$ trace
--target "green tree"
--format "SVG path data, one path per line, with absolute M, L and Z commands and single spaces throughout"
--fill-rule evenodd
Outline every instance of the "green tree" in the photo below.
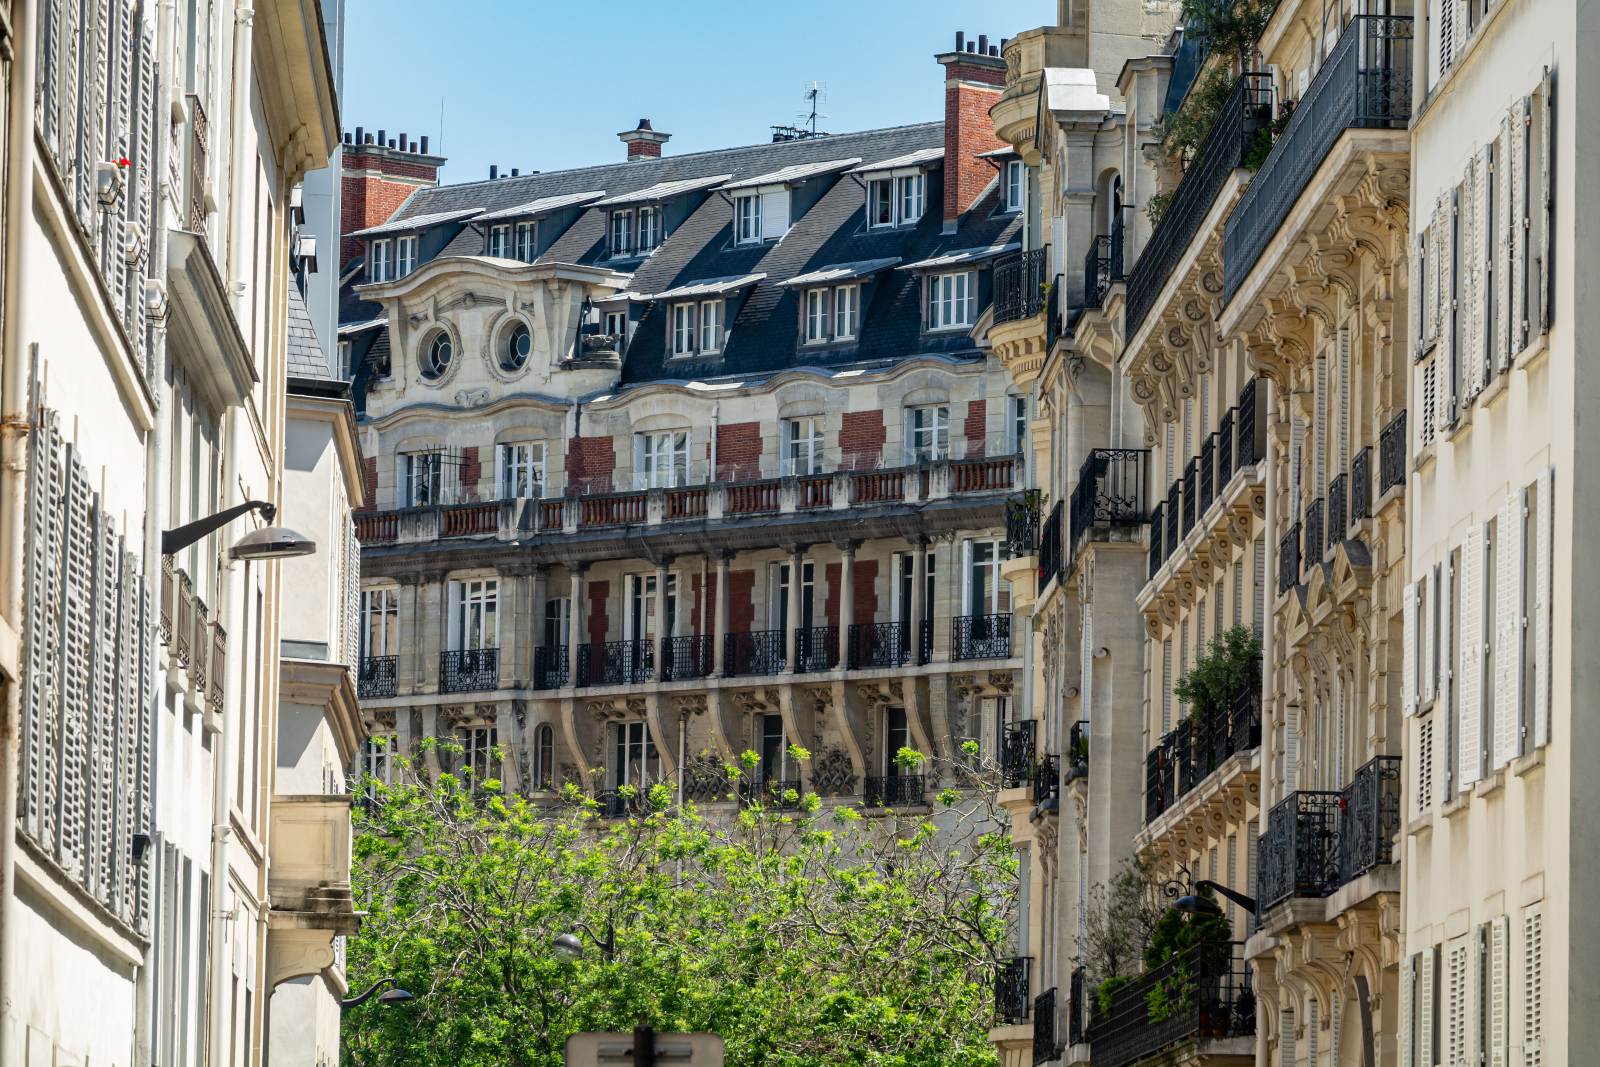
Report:
M 354 878 L 357 901 L 368 915 L 347 950 L 353 988 L 390 974 L 418 998 L 406 1006 L 364 1005 L 344 1018 L 348 1064 L 555 1067 L 574 1031 L 626 1031 L 641 1019 L 664 1031 L 714 1030 L 725 1038 L 730 1065 L 835 1065 L 977 1067 L 997 1062 L 988 1039 L 995 965 L 1004 948 L 1016 891 L 1016 863 L 1003 820 L 981 773 L 942 767 L 962 788 L 939 793 L 933 814 L 894 813 L 878 818 L 793 795 L 707 818 L 659 784 L 643 798 L 642 815 L 604 819 L 594 802 L 569 786 L 555 808 L 502 794 L 497 782 L 404 773 L 400 785 L 368 785 L 373 800 L 357 813 Z M 552 951 L 556 937 L 578 931 L 590 949 L 575 962 Z M 936 762 L 903 749 L 902 766 Z M 727 767 L 732 796 L 743 770 Z M 611 959 L 597 947 L 611 937 Z

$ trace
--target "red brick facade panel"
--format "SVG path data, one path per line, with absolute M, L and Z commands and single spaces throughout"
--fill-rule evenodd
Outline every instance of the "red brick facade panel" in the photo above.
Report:
M 716 479 L 724 481 L 750 481 L 760 477 L 760 462 L 762 451 L 761 423 L 757 422 L 723 424 L 717 428 Z
M 461 496 L 462 501 L 477 501 L 480 497 L 480 484 L 481 474 L 480 449 L 476 446 L 467 446 L 462 449 L 459 477 Z
M 987 160 L 978 158 L 980 153 L 1008 147 L 995 136 L 989 110 L 997 101 L 1005 72 L 957 63 L 948 68 L 945 104 L 946 154 L 944 168 L 944 218 L 952 221 L 972 206 L 980 194 L 996 177 L 995 167 Z
M 364 469 L 363 475 L 365 490 L 365 500 L 362 506 L 356 510 L 369 511 L 376 509 L 377 493 L 377 457 L 365 457 L 363 461 Z
M 593 492 L 600 493 L 612 491 L 616 459 L 612 438 L 608 436 L 573 437 L 569 442 L 567 458 L 568 492 Z
M 876 621 L 878 598 L 876 587 L 879 564 L 878 560 L 856 560 L 853 570 L 852 608 L 850 620 L 852 624 L 866 624 Z M 839 604 L 841 593 L 841 563 L 829 563 L 824 566 L 824 579 L 826 586 L 824 601 L 824 625 L 839 626 Z
M 824 616 L 823 625 L 838 626 L 839 617 L 840 563 L 827 563 L 823 569 L 823 578 L 826 588 L 824 596 Z
M 970 400 L 964 427 L 964 435 L 968 445 L 967 455 L 980 457 L 983 453 L 986 436 L 986 399 Z
M 587 624 L 589 643 L 594 644 L 605 644 L 608 638 L 609 619 L 607 608 L 610 582 L 602 580 L 588 582 L 585 587 L 590 603 Z
M 842 415 L 842 425 L 840 435 L 840 448 L 844 467 L 848 469 L 874 469 L 881 465 L 886 437 L 882 410 L 875 409 L 870 411 L 846 412 Z
M 729 597 L 729 616 L 727 633 L 747 633 L 753 630 L 755 607 L 753 594 L 756 574 L 755 569 L 730 570 L 728 583 Z

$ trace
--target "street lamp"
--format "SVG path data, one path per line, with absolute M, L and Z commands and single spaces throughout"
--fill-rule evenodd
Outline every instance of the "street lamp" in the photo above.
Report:
M 585 948 L 583 940 L 577 932 L 565 932 L 552 939 L 551 948 L 558 955 L 569 961 L 576 961 L 584 956 Z M 586 926 L 581 925 L 577 928 L 590 937 L 600 949 L 604 960 L 609 963 L 614 960 L 616 949 L 614 925 L 608 920 L 604 939 L 599 938 Z
M 355 997 L 341 1000 L 340 1004 L 341 1012 L 347 1011 L 361 1005 L 373 997 L 382 986 L 389 985 L 394 987 L 378 995 L 378 1004 L 392 1005 L 410 1002 L 416 999 L 414 995 L 399 986 L 397 977 L 384 977 L 375 982 L 366 990 Z
M 1211 880 L 1202 879 L 1195 882 L 1193 887 L 1194 891 L 1178 898 L 1173 906 L 1177 910 L 1186 914 L 1220 916 L 1223 910 L 1215 901 L 1201 895 L 1199 891 L 1208 889 L 1228 899 L 1253 915 L 1258 907 L 1255 899 Z
M 317 545 L 311 539 L 286 528 L 268 526 L 246 533 L 230 550 L 234 558 L 248 561 L 290 558 L 315 553 Z M 252 500 L 161 533 L 160 551 L 164 555 L 174 555 L 244 514 L 254 511 L 270 524 L 277 514 L 277 506 L 267 501 Z

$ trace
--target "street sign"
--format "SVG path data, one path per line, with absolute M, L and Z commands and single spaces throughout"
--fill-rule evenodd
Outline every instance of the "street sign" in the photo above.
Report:
M 567 1041 L 565 1047 L 565 1067 L 709 1067 L 724 1067 L 724 1044 L 721 1036 L 711 1033 L 661 1033 L 642 1027 L 631 1033 L 592 1032 L 573 1034 Z

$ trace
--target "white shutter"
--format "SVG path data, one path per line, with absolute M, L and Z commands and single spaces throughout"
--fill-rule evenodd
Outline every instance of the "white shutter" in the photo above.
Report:
M 1468 949 L 1465 937 L 1456 939 L 1447 945 L 1446 958 L 1443 1033 L 1445 1046 L 1443 1062 L 1450 1067 L 1464 1067 L 1466 1062 Z
M 1429 354 L 1422 363 L 1420 377 L 1420 416 L 1417 420 L 1418 452 L 1431 446 L 1440 427 L 1439 378 L 1439 363 L 1436 351 Z
M 962 542 L 961 563 L 961 601 L 963 614 L 970 615 L 978 613 L 973 605 L 971 584 L 972 572 L 972 541 L 968 539 Z
M 1291 1008 L 1280 1009 L 1279 1067 L 1298 1067 L 1295 1035 L 1296 1014 Z
M 1350 450 L 1350 404 L 1352 372 L 1351 330 L 1343 326 L 1338 333 L 1338 403 L 1337 438 L 1335 456 L 1338 474 L 1344 474 L 1348 471 Z M 1327 539 L 1333 544 L 1343 540 L 1346 530 L 1340 529 Z M 1349 491 L 1347 486 L 1345 523 L 1349 518 L 1348 510 Z
M 1419 955 L 1413 954 L 1403 962 L 1399 984 L 1400 1003 L 1399 1038 L 1400 1067 L 1414 1067 L 1413 1053 L 1416 1034 L 1414 992 L 1419 966 Z
M 1162 640 L 1162 672 L 1163 686 L 1161 698 L 1161 731 L 1164 736 L 1172 727 L 1173 674 L 1172 669 L 1172 640 L 1170 636 Z
M 1495 251 L 1493 271 L 1494 296 L 1490 319 L 1493 336 L 1493 359 L 1496 370 L 1502 372 L 1509 368 L 1513 351 L 1511 343 L 1511 323 L 1513 319 L 1511 295 L 1511 260 L 1513 252 L 1512 209 L 1513 142 L 1510 115 L 1502 116 L 1496 146 L 1493 172 Z
M 1408 716 L 1415 714 L 1418 706 L 1417 679 L 1417 597 L 1415 583 L 1406 583 L 1402 595 L 1403 638 L 1402 649 L 1402 698 L 1404 714 Z
M 1419 1031 L 1417 1046 L 1419 1054 L 1417 1067 L 1432 1067 L 1435 1063 L 1433 1041 L 1434 1005 L 1434 983 L 1437 955 L 1435 948 L 1422 954 L 1417 998 L 1420 1002 L 1416 1011 Z
M 1253 626 L 1255 635 L 1258 640 L 1262 637 L 1264 629 L 1266 584 L 1266 544 L 1264 535 L 1260 535 L 1255 539 L 1252 553 L 1253 561 Z
M 1535 243 L 1537 266 L 1534 276 L 1536 308 L 1535 324 L 1541 333 L 1547 331 L 1551 323 L 1554 294 L 1552 260 L 1554 253 L 1553 218 L 1554 206 L 1553 173 L 1553 79 L 1547 66 L 1541 80 L 1534 120 L 1537 126 L 1538 146 L 1536 196 L 1532 211 L 1537 232 Z
M 463 648 L 461 626 L 463 584 L 459 581 L 449 581 L 447 585 L 447 617 L 446 621 L 447 641 L 447 652 Z
M 790 190 L 786 187 L 781 187 L 775 190 L 767 190 L 760 193 L 761 228 L 763 240 L 781 238 L 788 230 L 790 223 Z
M 1528 229 L 1527 146 L 1530 117 L 1530 103 L 1525 96 L 1513 104 L 1511 122 L 1511 165 L 1509 172 L 1511 199 L 1510 227 L 1512 238 L 1510 282 L 1511 287 L 1510 320 L 1510 350 L 1513 357 L 1527 344 L 1528 305 L 1527 300 Z
M 1536 479 L 1534 618 L 1531 623 L 1534 629 L 1534 678 L 1532 715 L 1533 723 L 1533 744 L 1538 747 L 1548 743 L 1550 736 L 1550 710 L 1553 698 L 1552 669 L 1552 627 L 1553 469 L 1547 468 L 1540 472 Z
M 1454 665 L 1451 654 L 1452 647 L 1453 577 L 1453 570 L 1448 556 L 1445 561 L 1435 569 L 1434 594 L 1437 606 L 1435 614 L 1438 620 L 1435 661 L 1436 675 L 1435 695 L 1439 706 L 1443 710 L 1441 717 L 1447 716 L 1453 705 L 1451 700 L 1454 675 Z
M 1426 243 L 1425 232 L 1419 232 L 1412 241 L 1410 269 L 1410 290 L 1408 300 L 1408 320 L 1409 342 L 1414 360 L 1420 359 L 1425 350 L 1424 324 L 1425 320 L 1424 305 L 1426 294 L 1424 282 L 1424 266 L 1426 259 Z
M 1320 1067 L 1319 1060 L 1320 1023 L 1319 1015 L 1320 1002 L 1314 993 L 1306 998 L 1306 1027 L 1307 1063 L 1315 1067 Z
M 1313 456 L 1312 499 L 1322 499 L 1326 493 L 1328 452 L 1326 442 L 1329 426 L 1326 414 L 1328 407 L 1328 359 L 1324 355 L 1315 360 L 1315 381 L 1314 412 L 1312 431 L 1314 439 Z M 1328 540 L 1325 534 L 1324 543 Z
M 1525 912 L 1523 919 L 1523 986 L 1522 1067 L 1544 1067 L 1543 988 L 1542 913 L 1531 909 Z
M 1475 295 L 1477 287 L 1477 256 L 1476 205 L 1479 199 L 1476 184 L 1475 159 L 1468 159 L 1459 189 L 1456 226 L 1458 263 L 1456 274 L 1458 293 L 1457 334 L 1455 348 L 1456 379 L 1460 411 L 1469 410 L 1476 393 L 1477 376 L 1475 365 Z
M 1454 62 L 1457 31 L 1456 0 L 1436 0 L 1438 8 L 1437 37 L 1438 61 L 1435 84 L 1450 70 Z
M 1468 358 L 1471 368 L 1471 395 L 1476 396 L 1487 384 L 1493 357 L 1493 349 L 1490 336 L 1490 265 L 1494 254 L 1495 238 L 1491 222 L 1491 166 L 1492 146 L 1486 145 L 1481 147 L 1474 157 L 1473 197 L 1471 207 L 1473 236 L 1469 251 L 1473 264 L 1473 285 L 1470 309 L 1471 341 Z
M 1415 765 L 1415 777 L 1416 815 L 1424 814 L 1431 809 L 1433 803 L 1435 770 L 1434 725 L 1437 717 L 1430 715 L 1417 719 L 1417 736 Z
M 1284 795 L 1298 790 L 1299 729 L 1301 710 L 1297 705 L 1291 704 L 1285 708 L 1284 739 Z
M 1523 634 L 1522 598 L 1523 556 L 1523 490 L 1513 490 L 1499 513 L 1494 551 L 1497 592 L 1494 617 L 1496 621 L 1494 665 L 1495 670 L 1493 767 L 1498 768 L 1507 764 L 1519 753 L 1520 699 L 1522 691 L 1521 662 Z
M 904 554 L 897 552 L 891 554 L 890 583 L 889 581 L 891 604 L 891 621 L 898 622 L 903 619 L 910 620 L 910 605 L 902 603 L 903 596 L 902 591 L 903 580 Z
M 1508 961 L 1509 918 L 1503 915 L 1491 920 L 1489 927 L 1489 966 L 1487 1003 L 1490 1009 L 1487 1030 L 1489 1045 L 1486 1056 L 1480 1062 L 1487 1062 L 1488 1067 L 1508 1067 L 1508 1038 L 1509 1030 L 1508 988 L 1509 982 Z
M 1343 1006 L 1341 997 L 1337 992 L 1331 995 L 1330 1006 L 1330 1041 L 1330 1061 L 1335 1067 L 1339 1067 L 1340 1059 L 1340 1034 L 1342 1023 L 1342 1014 Z
M 1474 524 L 1468 531 L 1462 551 L 1461 587 L 1459 594 L 1461 608 L 1460 669 L 1458 679 L 1458 788 L 1464 790 L 1477 781 L 1480 762 L 1481 743 L 1479 735 L 1482 710 L 1482 651 L 1484 646 L 1481 578 L 1484 549 L 1484 534 L 1481 526 Z
M 1461 387 L 1458 350 L 1458 313 L 1459 301 L 1457 257 L 1458 253 L 1457 225 L 1459 216 L 1459 189 L 1453 189 L 1442 195 L 1440 208 L 1443 243 L 1439 256 L 1440 276 L 1440 320 L 1439 327 L 1441 372 L 1445 377 L 1445 392 L 1440 417 L 1443 422 L 1453 426 L 1456 421 Z
M 1431 347 L 1437 340 L 1439 317 L 1439 253 L 1441 247 L 1440 218 L 1439 206 L 1437 200 L 1432 215 L 1425 229 L 1422 247 L 1424 255 L 1422 293 L 1424 300 L 1422 312 L 1423 348 Z
M 1257 891 L 1257 878 L 1259 851 L 1259 827 L 1257 821 L 1253 820 L 1246 824 L 1246 868 L 1245 875 L 1246 895 L 1254 896 Z M 1256 927 L 1257 917 L 1253 912 L 1246 915 L 1247 929 L 1253 932 Z
M 1420 639 L 1418 681 L 1418 699 L 1420 705 L 1425 706 L 1431 703 L 1435 696 L 1440 651 L 1438 643 L 1439 605 L 1437 592 L 1439 581 L 1439 565 L 1428 574 L 1418 588 Z

